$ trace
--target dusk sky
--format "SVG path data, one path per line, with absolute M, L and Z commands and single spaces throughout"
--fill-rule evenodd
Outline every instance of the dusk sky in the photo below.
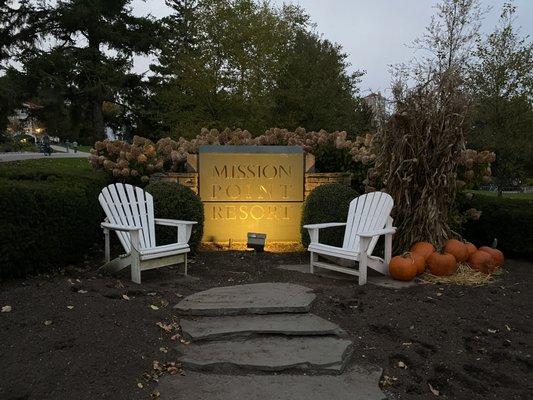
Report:
M 360 86 L 363 94 L 373 91 L 387 91 L 390 79 L 389 66 L 396 63 L 409 61 L 413 55 L 413 50 L 406 46 L 416 38 L 422 35 L 434 11 L 433 7 L 437 0 L 276 0 L 272 0 L 273 4 L 293 3 L 299 5 L 307 11 L 316 26 L 316 31 L 328 39 L 341 44 L 348 57 L 352 70 L 358 69 L 367 71 Z M 521 34 L 533 37 L 533 0 L 516 0 L 517 12 L 516 25 L 521 27 Z M 169 11 L 162 0 L 134 0 L 134 7 L 136 14 L 145 15 L 149 13 L 156 17 L 167 15 Z M 482 0 L 482 7 L 490 8 L 483 21 L 482 32 L 491 32 L 496 25 L 504 0 Z M 138 59 L 136 63 L 136 70 L 142 72 L 148 68 L 148 60 Z

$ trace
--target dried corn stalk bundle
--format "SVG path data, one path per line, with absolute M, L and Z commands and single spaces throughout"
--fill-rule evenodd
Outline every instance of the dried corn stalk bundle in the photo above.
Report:
M 421 239 L 441 246 L 451 233 L 448 223 L 450 210 L 456 194 L 458 165 L 465 146 L 464 124 L 468 106 L 467 98 L 459 88 L 458 77 L 450 72 L 442 75 L 436 75 L 431 79 L 410 89 L 402 83 L 397 84 L 394 91 L 395 112 L 386 125 L 376 137 L 377 155 L 374 168 L 369 172 L 370 186 L 385 189 L 395 199 L 395 225 L 399 228 L 394 240 L 396 251 L 402 251 Z

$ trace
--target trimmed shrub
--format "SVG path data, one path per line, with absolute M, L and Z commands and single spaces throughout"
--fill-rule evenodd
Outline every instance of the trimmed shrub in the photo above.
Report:
M 304 203 L 302 218 L 301 238 L 303 246 L 308 246 L 310 241 L 307 229 L 303 229 L 303 225 L 332 222 L 345 222 L 348 214 L 349 204 L 358 194 L 355 190 L 347 186 L 335 183 L 320 186 L 314 189 L 307 197 Z M 320 230 L 320 242 L 335 246 L 341 246 L 344 238 L 344 227 L 335 227 Z
M 524 256 L 533 256 L 533 237 L 532 233 L 533 219 L 533 200 L 527 199 L 496 197 L 480 194 L 474 194 L 470 200 L 464 195 L 459 200 L 459 205 L 462 210 L 467 210 L 474 208 L 482 212 L 478 220 L 466 222 L 463 226 L 463 236 L 478 246 L 486 245 L 490 246 L 496 237 L 498 241 L 498 248 L 508 254 Z
M 199 223 L 194 225 L 189 243 L 191 250 L 194 251 L 199 244 L 203 235 L 204 213 L 203 205 L 199 197 L 193 191 L 186 187 L 178 184 L 166 182 L 155 182 L 147 186 L 145 190 L 154 196 L 154 210 L 156 218 L 164 218 L 182 220 L 196 221 Z M 175 243 L 177 232 L 175 227 L 157 226 L 156 238 L 159 244 Z
M 32 163 L 28 164 L 18 163 L 14 169 L 8 166 L 0 174 L 0 252 L 2 259 L 0 266 L 0 278 L 22 277 L 28 274 L 49 272 L 68 263 L 78 262 L 101 237 L 100 223 L 103 217 L 97 198 L 100 191 L 106 183 L 104 174 L 96 173 L 86 164 L 87 170 L 77 176 L 72 170 L 62 176 L 60 171 L 49 171 L 42 163 Z

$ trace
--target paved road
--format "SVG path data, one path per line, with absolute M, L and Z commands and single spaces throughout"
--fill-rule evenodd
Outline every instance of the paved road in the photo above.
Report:
M 51 145 L 54 151 L 50 156 L 46 156 L 42 153 L 32 152 L 24 152 L 0 153 L 0 162 L 4 162 L 24 160 L 45 158 L 87 158 L 91 155 L 88 153 L 79 151 L 75 153 L 71 150 L 67 153 L 65 152 L 65 148 L 61 146 Z

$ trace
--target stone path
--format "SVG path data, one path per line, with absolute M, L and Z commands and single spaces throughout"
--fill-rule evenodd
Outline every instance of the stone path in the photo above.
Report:
M 353 368 L 341 375 L 325 375 L 321 376 L 305 375 L 233 375 L 205 374 L 187 371 L 185 375 L 178 378 L 167 376 L 160 380 L 159 390 L 162 400 L 320 400 L 382 400 L 387 398 L 379 388 L 378 383 L 382 372 L 380 368 L 366 366 Z
M 310 289 L 297 285 L 285 283 L 261 283 L 223 287 L 219 287 L 190 295 L 174 307 L 182 314 L 213 316 L 247 314 L 256 314 L 306 312 L 310 310 L 310 306 L 315 297 Z
M 344 333 L 337 325 L 331 322 L 312 314 L 272 314 L 268 315 L 255 315 L 224 317 L 210 317 L 200 318 L 193 320 L 182 320 L 181 323 L 182 332 L 187 339 L 194 341 L 209 339 L 227 338 L 231 336 L 243 336 L 257 334 L 305 335 L 340 335 Z
M 174 308 L 184 316 L 181 322 L 182 334 L 192 342 L 178 345 L 179 359 L 186 371 L 184 376 L 168 376 L 161 380 L 159 390 L 163 399 L 198 399 L 225 400 L 239 398 L 247 399 L 312 400 L 324 399 L 355 400 L 380 400 L 385 398 L 378 385 L 382 369 L 370 366 L 348 366 L 351 357 L 352 343 L 340 327 L 329 321 L 309 313 L 311 304 L 315 297 L 311 290 L 299 285 L 283 283 L 261 283 L 215 288 L 194 294 L 182 300 Z M 294 374 L 298 370 L 307 372 L 312 375 Z

